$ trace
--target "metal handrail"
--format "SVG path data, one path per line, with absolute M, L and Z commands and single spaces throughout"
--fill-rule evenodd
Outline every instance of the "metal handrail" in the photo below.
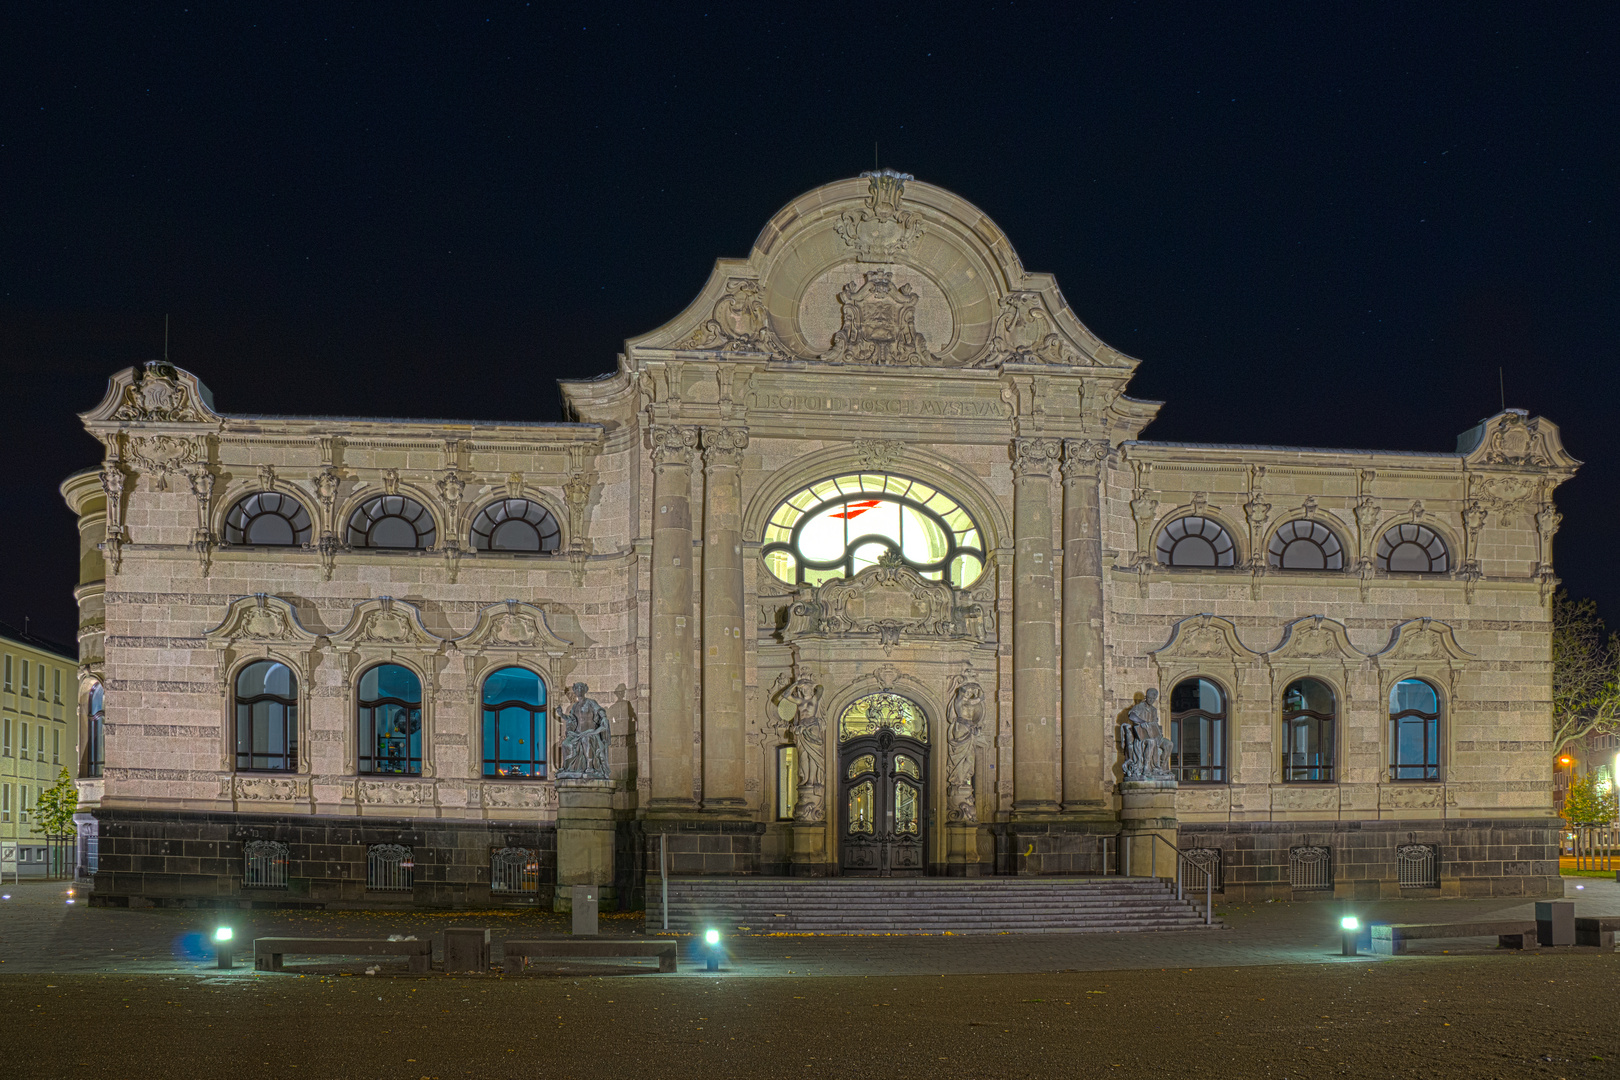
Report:
M 667 853 L 667 833 L 660 833 L 660 857 L 659 870 L 661 886 L 661 899 L 662 929 L 667 931 L 669 927 L 668 910 Z
M 1188 856 L 1162 835 L 1156 832 L 1134 835 L 1148 835 L 1168 847 L 1176 855 L 1176 895 L 1178 900 L 1184 900 L 1183 875 L 1183 864 L 1191 866 L 1204 872 L 1206 879 L 1206 900 L 1205 919 L 1206 925 L 1213 925 L 1213 870 L 1193 862 Z M 1125 842 L 1126 836 L 1122 834 L 1116 839 L 1124 866 L 1123 876 L 1130 876 L 1130 845 Z M 1150 877 L 1157 878 L 1156 868 L 1157 844 L 1150 846 Z

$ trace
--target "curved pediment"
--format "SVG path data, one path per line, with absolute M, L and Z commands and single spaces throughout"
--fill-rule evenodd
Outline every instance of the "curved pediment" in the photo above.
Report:
M 1581 463 L 1564 449 L 1557 425 L 1542 417 L 1532 417 L 1525 410 L 1509 409 L 1487 419 L 1458 437 L 1458 451 L 1470 466 L 1544 469 L 1573 472 Z
M 700 297 L 683 313 L 662 328 L 629 342 L 633 351 L 694 352 L 847 365 L 1004 369 L 1008 364 L 1103 369 L 1128 374 L 1138 362 L 1107 346 L 1076 318 L 1050 275 L 1027 273 L 1007 239 L 982 211 L 952 193 L 887 168 L 817 188 L 789 204 L 763 228 L 747 260 L 720 260 Z
M 1151 654 L 1162 664 L 1167 661 L 1213 659 L 1235 662 L 1248 662 L 1259 658 L 1259 654 L 1243 645 L 1237 634 L 1236 627 L 1230 620 L 1206 613 L 1189 617 L 1176 623 L 1166 644 Z
M 321 637 L 303 627 L 292 604 L 274 595 L 258 593 L 233 600 L 220 624 L 205 632 L 205 639 L 212 648 L 229 648 L 242 641 L 285 643 L 308 646 L 318 643 Z
M 1265 655 L 1274 662 L 1284 660 L 1350 662 L 1361 662 L 1366 656 L 1350 642 L 1344 624 L 1336 620 L 1319 615 L 1303 617 L 1287 624 L 1281 642 Z
M 1374 655 L 1380 664 L 1391 662 L 1436 661 L 1450 663 L 1478 659 L 1475 655 L 1462 648 L 1457 641 L 1451 625 L 1429 618 L 1420 618 L 1401 623 L 1392 630 L 1389 644 Z
M 95 408 L 79 415 L 86 424 L 128 422 L 216 424 L 221 418 L 214 410 L 211 391 L 193 375 L 164 361 L 151 361 L 118 372 L 111 377 L 103 399 Z
M 341 649 L 365 645 L 433 650 L 444 644 L 444 639 L 428 630 L 423 623 L 419 609 L 410 603 L 386 596 L 381 596 L 355 605 L 348 624 L 330 637 L 332 644 Z
M 565 655 L 572 647 L 572 643 L 556 635 L 548 625 L 545 611 L 536 605 L 515 600 L 508 600 L 480 609 L 477 622 L 470 633 L 454 641 L 458 648 L 479 652 L 505 649 L 529 652 L 538 651 L 555 657 Z

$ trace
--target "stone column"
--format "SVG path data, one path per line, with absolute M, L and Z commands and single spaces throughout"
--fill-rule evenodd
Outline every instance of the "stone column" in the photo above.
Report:
M 1014 813 L 1050 814 L 1059 810 L 1057 719 L 1057 660 L 1054 618 L 1054 578 L 1052 566 L 1051 492 L 1053 471 L 1062 447 L 1057 439 L 1018 438 L 1013 443 L 1014 498 L 1013 671 Z
M 1102 684 L 1103 600 L 1099 478 L 1109 448 L 1106 441 L 1066 440 L 1062 470 L 1064 482 L 1064 566 L 1062 618 L 1062 715 L 1063 749 L 1062 796 L 1065 810 L 1097 810 L 1103 806 L 1105 734 L 1111 726 L 1106 716 Z
M 650 650 L 651 809 L 694 810 L 691 723 L 694 687 L 693 667 L 691 466 L 692 448 L 697 445 L 698 428 L 663 425 L 652 429 L 654 472 L 653 499 Z
M 746 427 L 704 427 L 702 434 L 706 481 L 705 485 L 702 664 L 703 802 L 705 809 L 745 811 L 745 725 L 743 612 L 744 598 L 741 525 L 742 505 L 740 471 L 742 452 L 749 442 Z

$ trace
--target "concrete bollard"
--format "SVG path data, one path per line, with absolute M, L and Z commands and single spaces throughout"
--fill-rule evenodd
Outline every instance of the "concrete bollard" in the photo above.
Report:
M 572 908 L 572 933 L 576 936 L 596 936 L 598 932 L 598 890 L 596 886 L 576 884 L 572 886 L 571 904 Z
M 486 928 L 453 927 L 444 930 L 444 970 L 447 974 L 458 973 L 462 974 L 487 972 L 491 965 L 491 945 L 490 930 Z
M 1568 900 L 1536 901 L 1535 910 L 1537 941 L 1542 947 L 1559 946 L 1572 946 L 1576 943 L 1574 902 Z

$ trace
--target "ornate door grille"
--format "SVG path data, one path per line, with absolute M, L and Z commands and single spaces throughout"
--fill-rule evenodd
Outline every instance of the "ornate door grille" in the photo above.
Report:
M 288 873 L 289 845 L 273 841 L 255 840 L 244 844 L 244 861 L 243 884 L 244 888 L 288 888 Z
M 1186 857 L 1188 863 L 1184 865 L 1184 889 L 1196 893 L 1205 891 L 1207 880 L 1213 876 L 1213 891 L 1218 892 L 1224 891 L 1222 849 L 1216 848 L 1198 847 L 1183 850 L 1182 854 Z
M 369 846 L 367 856 L 367 889 L 373 891 L 410 891 L 413 887 L 414 862 L 411 849 L 397 844 L 379 844 Z
M 853 876 L 917 876 L 926 871 L 927 795 L 927 746 L 918 740 L 897 736 L 886 727 L 874 735 L 849 740 L 840 747 L 840 865 L 843 873 Z
M 1331 891 L 1333 887 L 1333 877 L 1331 849 L 1324 846 L 1304 845 L 1289 848 L 1289 875 L 1291 887 L 1296 891 Z
M 518 847 L 507 847 L 493 851 L 491 859 L 491 893 L 506 895 L 534 895 L 539 893 L 539 864 L 536 850 Z
M 1418 888 L 1438 888 L 1440 883 L 1439 876 L 1439 854 L 1437 845 L 1411 843 L 1398 846 L 1396 855 L 1398 884 L 1401 889 Z

